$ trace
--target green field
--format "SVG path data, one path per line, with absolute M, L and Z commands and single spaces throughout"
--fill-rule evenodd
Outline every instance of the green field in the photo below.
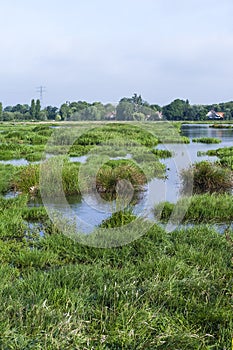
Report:
M 209 183 L 232 173 L 232 167 L 223 160 L 232 156 L 232 148 L 214 151 L 219 158 L 218 165 L 203 164 L 196 167 L 198 186 L 202 191 L 189 198 L 182 198 L 176 206 L 171 203 L 161 203 L 153 210 L 158 222 L 150 222 L 145 235 L 140 234 L 147 223 L 136 217 L 132 210 L 135 203 L 134 197 L 127 210 L 120 211 L 102 222 L 96 230 L 87 237 L 68 226 L 69 233 L 62 231 L 50 218 L 43 205 L 43 193 L 58 198 L 62 189 L 66 196 L 87 194 L 95 178 L 95 188 L 106 201 L 117 197 L 117 182 L 129 180 L 135 192 L 140 193 L 151 178 L 165 178 L 165 166 L 160 162 L 162 158 L 173 156 L 171 152 L 155 149 L 159 143 L 186 143 L 190 140 L 180 136 L 181 123 L 151 123 L 138 124 L 120 123 L 72 123 L 53 130 L 50 124 L 0 124 L 0 160 L 26 159 L 30 162 L 26 165 L 0 164 L 0 278 L 0 349 L 60 350 L 89 349 L 110 350 L 152 350 L 156 349 L 177 350 L 193 349 L 216 350 L 230 349 L 233 325 L 232 301 L 233 255 L 233 235 L 231 225 L 233 208 L 232 193 L 221 193 L 218 187 L 212 194 Z M 188 208 L 181 222 L 193 225 L 188 228 L 178 228 L 172 232 L 167 232 L 163 225 L 172 217 L 174 221 Z M 102 248 L 95 246 L 105 238 L 100 228 L 117 228 L 116 236 L 110 237 L 114 243 L 111 248 Z M 69 157 L 89 155 L 82 177 L 77 176 L 83 165 L 79 162 L 73 163 Z M 118 235 L 132 234 L 136 239 L 125 245 L 117 244 Z M 221 235 L 211 224 L 226 224 L 225 232 Z M 128 232 L 126 226 L 136 220 L 135 232 Z M 109 159 L 109 157 L 124 157 L 132 153 L 132 159 Z M 31 207 L 27 204 L 34 199 L 41 205 Z M 11 192 L 18 194 L 13 198 L 4 198 Z M 61 174 L 62 182 L 57 180 Z M 39 179 L 43 171 L 43 180 Z

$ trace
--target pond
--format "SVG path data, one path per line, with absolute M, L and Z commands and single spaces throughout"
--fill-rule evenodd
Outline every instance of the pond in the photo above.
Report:
M 198 156 L 198 151 L 204 152 L 210 149 L 216 149 L 222 147 L 227 147 L 232 146 L 233 134 L 233 130 L 229 129 L 215 129 L 211 128 L 206 124 L 189 124 L 182 127 L 182 136 L 188 136 L 191 140 L 190 144 L 162 144 L 158 145 L 157 149 L 166 149 L 173 152 L 173 157 L 167 159 L 161 160 L 166 166 L 166 180 L 156 179 L 156 178 L 149 182 L 141 196 L 140 200 L 134 207 L 135 214 L 154 219 L 152 211 L 156 203 L 167 201 L 176 203 L 180 196 L 181 181 L 179 175 L 181 170 L 188 167 L 195 162 L 207 159 L 214 162 L 218 157 Z M 77 216 L 77 221 L 82 230 L 86 232 L 90 232 L 105 219 L 111 216 L 116 209 L 116 204 L 114 201 L 110 203 L 102 200 L 100 204 L 94 193 L 83 196 L 69 197 L 66 203 L 61 203 L 57 201 L 47 204 L 51 208 L 56 210 L 66 217 Z M 192 139 L 198 137 L 218 137 L 223 141 L 219 144 L 213 144 L 193 143 Z M 82 157 L 72 157 L 71 161 L 78 161 L 85 163 L 88 157 L 84 156 Z M 127 154 L 126 159 L 130 159 L 131 155 Z M 38 205 L 32 201 L 29 205 Z M 121 159 L 122 157 L 116 158 Z
M 166 165 L 167 171 L 167 178 L 165 181 L 156 179 L 152 180 L 150 184 L 151 191 L 150 192 L 150 206 L 152 207 L 157 203 L 165 200 L 173 203 L 177 202 L 180 195 L 181 182 L 180 175 L 180 170 L 188 167 L 192 164 L 204 160 L 208 160 L 213 162 L 217 160 L 217 157 L 210 157 L 206 155 L 198 156 L 198 152 L 205 152 L 209 150 L 232 146 L 233 136 L 233 129 L 229 129 L 225 128 L 219 129 L 210 128 L 208 124 L 184 124 L 181 131 L 181 135 L 190 138 L 190 144 L 161 144 L 156 148 L 161 149 L 169 150 L 174 153 L 174 157 L 163 160 L 161 161 Z M 222 142 L 219 144 L 208 144 L 191 142 L 193 138 L 198 138 L 203 137 L 219 138 Z

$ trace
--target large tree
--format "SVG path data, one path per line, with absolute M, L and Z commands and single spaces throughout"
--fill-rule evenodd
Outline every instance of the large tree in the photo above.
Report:
M 40 100 L 38 99 L 36 100 L 35 113 L 35 118 L 38 120 L 40 120 L 41 107 Z
M 168 120 L 183 120 L 184 118 L 184 113 L 187 107 L 187 105 L 186 101 L 180 99 L 176 99 L 168 105 L 163 107 L 163 113 L 164 117 Z
M 3 109 L 2 104 L 0 101 L 0 120 L 2 120 Z
M 116 119 L 119 120 L 133 120 L 134 118 L 133 119 L 134 108 L 133 104 L 129 101 L 122 99 L 119 103 L 116 110 Z
M 55 120 L 56 117 L 58 113 L 58 108 L 56 107 L 51 106 L 47 106 L 45 109 L 47 115 L 47 119 L 51 120 Z
M 30 112 L 30 114 L 33 120 L 34 118 L 35 120 L 36 114 L 36 106 L 35 101 L 33 98 L 31 101 Z

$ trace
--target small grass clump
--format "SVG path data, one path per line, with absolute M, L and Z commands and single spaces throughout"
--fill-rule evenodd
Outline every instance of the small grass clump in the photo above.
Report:
M 12 183 L 13 182 L 14 174 L 16 173 L 16 169 L 13 165 L 1 164 L 0 165 L 0 194 L 5 194 L 9 191 L 14 189 L 14 187 Z
M 101 228 L 110 228 L 119 227 L 130 224 L 133 221 L 137 218 L 133 213 L 132 209 L 124 209 L 126 210 L 121 210 L 116 212 L 112 214 L 110 218 L 105 219 L 99 226 Z
M 66 158 L 62 157 L 59 163 L 57 157 L 53 157 L 45 161 L 42 165 L 38 164 L 30 164 L 27 166 L 20 167 L 15 175 L 13 180 L 14 188 L 24 193 L 30 194 L 34 196 L 40 196 L 40 177 L 43 177 L 43 191 L 49 196 L 55 197 L 60 195 L 61 191 L 66 195 L 71 195 L 80 194 L 78 179 L 78 174 L 80 163 L 73 163 L 69 161 L 67 157 Z
M 221 139 L 209 137 L 203 137 L 201 138 L 194 138 L 193 137 L 192 142 L 200 143 L 213 144 L 221 143 Z
M 179 220 L 180 214 L 185 213 L 184 217 L 182 219 L 182 223 L 193 223 L 197 224 L 202 223 L 231 223 L 233 219 L 233 203 L 232 196 L 228 194 L 203 194 L 201 195 L 195 195 L 191 197 L 187 198 L 182 198 L 175 204 L 167 202 L 157 205 L 154 212 L 156 219 L 161 221 L 166 222 L 171 218 L 171 214 L 173 214 L 172 220 L 176 221 Z
M 220 193 L 229 192 L 232 190 L 233 184 L 232 177 L 232 173 L 229 169 L 225 168 L 220 165 L 211 163 L 207 161 L 201 161 L 203 162 L 196 163 L 189 168 L 185 169 L 181 172 L 182 186 L 182 191 L 184 194 L 189 193 L 191 189 L 194 194 L 202 194 L 207 192 L 210 193 Z
M 125 189 L 121 189 L 124 191 L 130 190 L 134 191 L 132 192 L 141 190 L 144 185 L 146 184 L 147 180 L 145 175 L 141 169 L 133 162 L 129 160 L 124 160 L 116 161 L 112 160 L 103 165 L 99 170 L 96 177 L 96 188 L 99 193 L 109 193 L 113 196 L 110 197 L 116 198 L 117 186 L 119 186 L 120 182 L 122 183 L 122 187 L 125 183 Z M 121 182 L 122 180 L 126 180 L 128 182 Z
M 172 152 L 168 150 L 153 149 L 152 152 L 153 154 L 159 158 L 165 159 L 166 158 L 171 158 L 172 156 Z
M 232 129 L 233 127 L 233 125 L 218 124 L 213 124 L 208 127 L 218 129 L 224 129 L 222 128 L 227 129 Z
M 223 147 L 225 148 L 220 148 L 216 150 L 209 150 L 205 153 L 209 156 L 217 156 L 219 159 L 219 163 L 226 167 L 227 167 L 232 170 L 233 170 L 233 147 Z

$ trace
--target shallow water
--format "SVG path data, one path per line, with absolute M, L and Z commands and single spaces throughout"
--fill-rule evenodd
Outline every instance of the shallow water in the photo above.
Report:
M 201 124 L 189 124 L 182 127 L 182 136 L 186 136 L 190 138 L 203 137 L 214 137 L 221 138 L 222 142 L 219 144 L 207 144 L 190 142 L 190 144 L 162 144 L 158 145 L 157 149 L 166 149 L 173 152 L 174 156 L 171 158 L 160 160 L 165 164 L 167 169 L 166 173 L 167 177 L 166 180 L 156 179 L 156 178 L 149 182 L 141 196 L 141 200 L 134 206 L 134 213 L 141 216 L 154 220 L 153 211 L 154 206 L 160 202 L 167 201 L 175 203 L 179 199 L 181 186 L 180 171 L 185 168 L 188 168 L 192 163 L 203 160 L 215 161 L 218 157 L 198 156 L 198 151 L 205 152 L 210 149 L 215 149 L 232 146 L 233 136 L 233 129 L 217 129 L 209 128 L 209 125 Z M 56 210 L 59 215 L 69 218 L 74 218 L 82 231 L 86 232 L 90 232 L 104 220 L 112 215 L 112 213 L 118 210 L 117 206 L 115 201 L 109 202 L 102 200 L 95 192 L 87 195 L 71 197 L 62 202 L 55 199 L 51 202 L 46 204 L 52 209 Z M 71 161 L 85 163 L 87 160 L 87 156 L 71 157 Z M 25 160 L 13 160 L 8 164 L 21 165 L 25 165 L 29 163 Z M 112 159 L 129 159 L 133 156 L 127 153 L 126 157 L 117 157 Z M 33 200 L 29 205 L 34 206 L 41 205 Z M 8 197 L 14 196 L 11 192 Z
M 205 152 L 212 149 L 216 149 L 225 147 L 229 147 L 233 145 L 233 130 L 229 129 L 217 129 L 211 128 L 206 124 L 183 124 L 181 136 L 188 136 L 191 140 L 190 144 L 161 144 L 156 148 L 161 149 L 170 150 L 175 154 L 173 158 L 165 159 L 161 161 L 166 165 L 167 171 L 167 178 L 165 181 L 157 179 L 153 179 L 150 183 L 151 191 L 151 199 L 150 204 L 152 207 L 156 204 L 162 201 L 168 201 L 174 203 L 178 200 L 180 196 L 181 184 L 180 171 L 191 166 L 194 162 L 199 162 L 203 160 L 207 160 L 212 162 L 216 161 L 219 157 L 210 157 L 206 155 L 202 156 L 198 156 L 198 151 Z M 192 142 L 192 139 L 198 137 L 212 137 L 221 138 L 222 142 L 218 144 L 212 144 L 196 143 Z
M 38 164 L 42 162 L 40 161 L 30 162 L 27 160 L 23 158 L 19 158 L 21 159 L 2 160 L 0 160 L 0 164 L 6 164 L 16 166 L 23 166 L 31 164 Z M 82 156 L 78 157 L 70 157 L 70 161 L 72 162 L 76 162 L 85 163 L 88 157 L 86 156 Z M 48 159 L 55 156 L 52 154 L 46 154 L 46 159 Z

